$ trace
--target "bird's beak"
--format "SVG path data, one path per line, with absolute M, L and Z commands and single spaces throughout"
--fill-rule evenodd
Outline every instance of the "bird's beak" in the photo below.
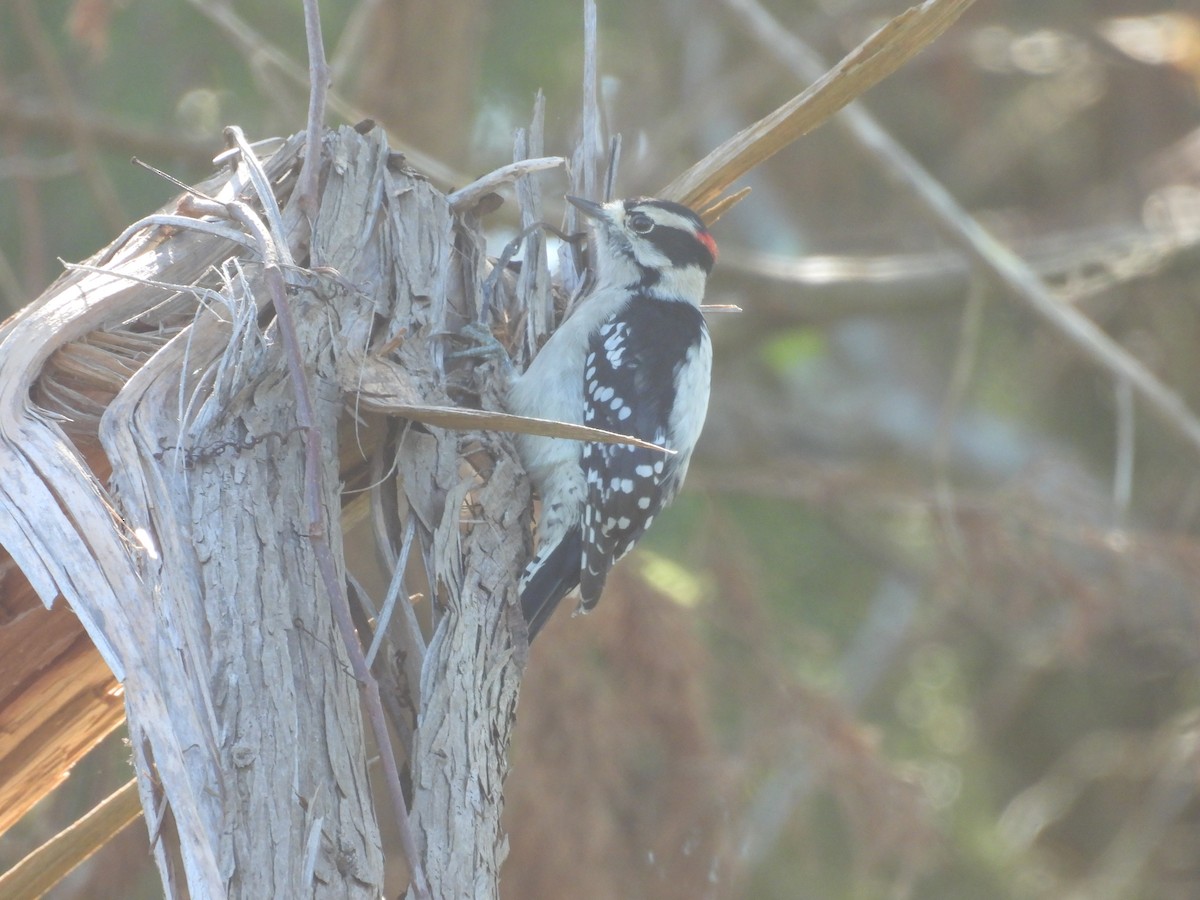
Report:
M 588 200 L 572 195 L 566 195 L 565 199 L 574 206 L 587 217 L 595 219 L 601 219 L 605 217 L 603 205 L 599 202 Z

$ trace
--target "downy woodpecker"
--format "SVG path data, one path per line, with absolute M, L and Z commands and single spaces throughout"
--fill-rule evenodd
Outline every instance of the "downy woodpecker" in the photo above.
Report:
M 610 568 L 632 548 L 681 487 L 707 412 L 712 352 L 707 328 L 700 310 L 706 279 L 717 258 L 717 245 L 700 218 L 685 206 L 664 200 L 633 198 L 603 204 L 568 196 L 567 200 L 592 220 L 589 243 L 595 286 L 553 334 L 510 390 L 507 404 L 513 413 L 586 425 L 637 437 L 675 451 L 671 454 L 629 446 L 517 435 L 517 449 L 542 501 L 537 552 L 521 580 L 521 600 L 531 642 L 564 596 L 579 587 L 583 612 L 596 606 Z

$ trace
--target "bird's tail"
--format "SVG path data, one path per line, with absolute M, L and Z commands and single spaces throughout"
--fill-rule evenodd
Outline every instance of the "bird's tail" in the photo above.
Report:
M 559 602 L 579 585 L 581 572 L 582 538 L 581 529 L 576 527 L 569 530 L 559 542 L 551 548 L 540 548 L 538 554 L 530 563 L 522 580 L 521 593 L 522 610 L 528 626 L 530 644 L 555 610 Z

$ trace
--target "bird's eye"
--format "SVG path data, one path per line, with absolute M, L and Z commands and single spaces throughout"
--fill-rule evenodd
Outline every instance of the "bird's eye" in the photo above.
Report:
M 628 216 L 627 223 L 631 230 L 639 234 L 647 234 L 655 228 L 655 223 L 647 214 L 636 212 Z

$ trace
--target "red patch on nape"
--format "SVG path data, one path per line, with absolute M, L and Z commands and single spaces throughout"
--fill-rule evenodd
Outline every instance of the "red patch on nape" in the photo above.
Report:
M 706 248 L 710 253 L 715 263 L 718 258 L 718 249 L 717 244 L 713 236 L 707 231 L 702 230 L 696 233 L 696 237 Z

